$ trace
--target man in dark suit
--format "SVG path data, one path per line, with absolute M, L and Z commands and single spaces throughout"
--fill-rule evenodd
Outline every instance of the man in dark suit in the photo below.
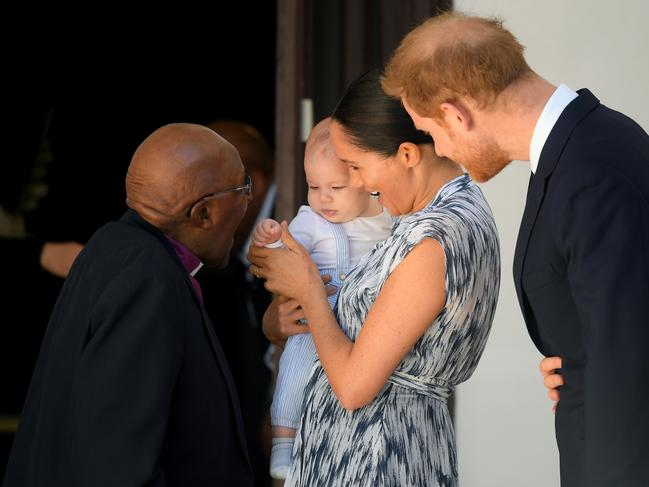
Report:
M 428 20 L 406 36 L 386 69 L 383 85 L 387 92 L 402 99 L 417 127 L 432 134 L 437 153 L 461 163 L 475 180 L 487 181 L 513 160 L 530 160 L 532 174 L 514 262 L 514 278 L 521 308 L 531 337 L 543 355 L 560 355 L 565 382 L 556 414 L 556 431 L 561 460 L 561 478 L 563 486 L 649 486 L 649 261 L 649 137 L 633 120 L 604 106 L 587 90 L 573 91 L 564 85 L 556 87 L 532 71 L 524 60 L 522 46 L 497 20 L 451 14 Z
M 252 478 L 236 391 L 223 353 L 203 306 L 200 287 L 193 276 L 203 263 L 217 267 L 227 264 L 235 230 L 246 210 L 252 187 L 235 148 L 207 127 L 188 124 L 171 124 L 158 129 L 139 146 L 131 161 L 126 180 L 128 212 L 117 222 L 106 224 L 90 240 L 77 259 L 63 287 L 48 326 L 6 472 L 3 486 L 124 486 L 155 485 L 176 486 L 252 485 Z

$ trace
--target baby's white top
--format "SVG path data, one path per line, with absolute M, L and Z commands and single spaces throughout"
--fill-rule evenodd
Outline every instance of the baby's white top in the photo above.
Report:
M 308 206 L 301 206 L 296 216 L 289 225 L 289 229 L 296 240 L 306 248 L 316 265 L 320 268 L 336 268 L 336 250 L 334 238 L 329 226 L 329 222 L 315 212 Z M 369 217 L 358 217 L 341 224 L 348 236 L 350 248 L 350 265 L 354 267 L 363 255 L 373 248 L 376 243 L 385 239 L 391 234 L 393 219 L 385 209 L 380 215 Z

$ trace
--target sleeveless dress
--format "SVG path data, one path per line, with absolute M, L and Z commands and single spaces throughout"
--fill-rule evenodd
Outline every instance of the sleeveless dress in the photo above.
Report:
M 446 402 L 455 385 L 469 379 L 484 349 L 495 311 L 500 281 L 500 262 L 499 243 L 494 219 L 483 194 L 466 174 L 447 182 L 424 209 L 402 217 L 395 222 L 392 235 L 375 246 L 349 274 L 340 291 L 335 313 L 344 332 L 352 341 L 357 337 L 370 308 L 390 274 L 417 244 L 427 237 L 438 241 L 446 254 L 446 302 L 443 310 L 400 363 L 372 403 L 353 411 L 345 410 L 334 394 L 319 361 L 314 367 L 306 390 L 302 417 L 296 438 L 292 463 L 285 486 L 370 486 L 374 487 L 431 486 L 457 486 L 458 480 L 454 434 Z

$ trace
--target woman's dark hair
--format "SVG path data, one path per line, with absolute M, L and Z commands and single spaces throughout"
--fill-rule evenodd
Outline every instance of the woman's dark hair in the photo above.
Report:
M 433 140 L 429 135 L 416 129 L 412 120 L 399 100 L 386 95 L 381 88 L 379 71 L 374 67 L 350 84 L 347 90 L 333 111 L 332 119 L 342 125 L 345 132 L 356 146 L 364 150 L 377 153 L 387 157 L 395 156 L 401 143 L 408 142 L 416 144 L 432 144 Z

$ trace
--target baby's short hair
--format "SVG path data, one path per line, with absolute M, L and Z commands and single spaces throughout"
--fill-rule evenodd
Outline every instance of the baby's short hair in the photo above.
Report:
M 328 159 L 335 156 L 335 152 L 330 137 L 330 128 L 331 118 L 327 117 L 314 126 L 306 142 L 304 164 L 316 162 L 321 159 Z

